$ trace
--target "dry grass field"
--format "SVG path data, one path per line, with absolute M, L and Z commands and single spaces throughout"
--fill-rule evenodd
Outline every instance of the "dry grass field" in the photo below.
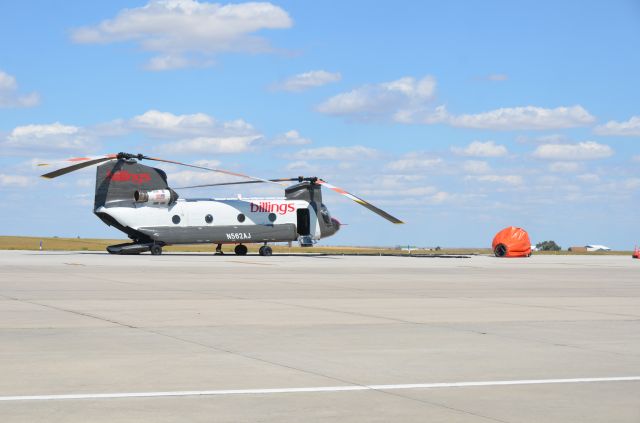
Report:
M 62 238 L 55 237 L 51 238 L 9 236 L 0 236 L 0 250 L 38 250 L 42 241 L 43 250 L 56 251 L 105 251 L 106 246 L 127 242 L 127 239 Z M 323 254 L 378 255 L 378 254 L 409 255 L 409 251 L 391 248 L 375 247 L 329 246 L 318 245 L 312 248 L 303 248 L 295 246 L 290 248 L 285 244 L 272 246 L 275 253 L 288 254 L 308 253 Z M 492 254 L 491 248 L 445 248 L 438 251 L 421 249 L 412 250 L 410 254 L 455 255 L 469 255 Z M 213 252 L 216 246 L 209 244 L 200 244 L 198 245 L 182 245 L 165 247 L 165 252 Z M 558 252 L 534 252 L 534 254 L 589 255 L 631 255 L 632 251 L 619 251 L 588 253 L 574 253 L 566 251 Z M 247 244 L 250 253 L 256 253 L 261 244 Z M 225 245 L 222 250 L 227 253 L 233 253 L 233 245 Z

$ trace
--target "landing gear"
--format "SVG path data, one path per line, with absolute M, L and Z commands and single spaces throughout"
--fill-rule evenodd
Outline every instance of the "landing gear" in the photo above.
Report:
M 156 244 L 155 244 L 150 247 L 150 251 L 152 255 L 161 255 L 162 253 L 162 248 L 160 245 Z
M 248 250 L 248 248 L 244 245 L 240 244 L 235 247 L 234 251 L 236 255 L 243 256 L 247 254 Z
M 262 256 L 271 256 L 272 254 L 272 248 L 269 246 L 266 245 L 259 248 L 259 254 Z
M 224 254 L 222 250 L 222 244 L 217 244 L 215 252 L 216 255 L 222 255 Z

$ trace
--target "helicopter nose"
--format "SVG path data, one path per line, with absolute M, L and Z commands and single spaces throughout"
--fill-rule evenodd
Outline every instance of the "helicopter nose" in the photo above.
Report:
M 331 220 L 333 224 L 336 227 L 336 231 L 340 229 L 341 224 L 340 221 L 335 218 L 332 217 Z

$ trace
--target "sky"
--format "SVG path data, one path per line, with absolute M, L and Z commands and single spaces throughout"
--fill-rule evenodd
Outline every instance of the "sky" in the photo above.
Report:
M 395 226 L 347 199 L 326 190 L 323 197 L 332 214 L 346 224 L 336 236 L 320 242 L 331 245 L 487 247 L 498 230 L 511 225 L 525 228 L 534 243 L 550 239 L 565 247 L 594 243 L 627 250 L 640 242 L 640 102 L 640 4 L 636 1 L 446 1 L 396 1 L 392 3 L 355 1 L 220 3 L 188 0 L 24 2 L 5 3 L 0 18 L 0 235 L 117 237 L 121 234 L 92 215 L 94 168 L 50 180 L 39 178 L 44 169 L 36 165 L 73 157 L 126 151 L 227 169 L 265 178 L 318 176 L 369 201 L 407 223 Z M 180 191 L 182 197 L 282 196 L 280 187 L 234 186 Z M 165 165 L 171 187 L 225 180 L 221 175 Z

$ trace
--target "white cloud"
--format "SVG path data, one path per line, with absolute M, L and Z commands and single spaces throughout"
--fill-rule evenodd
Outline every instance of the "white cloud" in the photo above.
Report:
M 456 198 L 457 197 L 453 194 L 447 193 L 449 192 L 440 191 L 429 197 L 425 199 L 427 203 L 432 204 L 441 204 Z
M 580 105 L 551 108 L 528 106 L 501 108 L 482 113 L 456 115 L 449 113 L 444 104 L 435 107 L 431 104 L 435 98 L 436 79 L 430 75 L 418 80 L 412 77 L 404 77 L 394 81 L 376 84 L 365 85 L 344 93 L 332 97 L 317 106 L 316 111 L 325 114 L 367 120 L 372 119 L 391 120 L 399 123 L 446 124 L 456 127 L 496 130 L 544 130 L 568 128 L 589 125 L 596 119 Z M 498 80 L 504 76 L 495 76 Z
M 596 174 L 591 173 L 587 174 L 582 174 L 575 177 L 582 182 L 589 183 L 591 184 L 600 182 L 600 176 Z
M 478 174 L 482 174 L 491 172 L 491 168 L 489 164 L 484 161 L 468 160 L 463 163 L 463 170 L 468 173 Z
M 499 157 L 507 155 L 508 151 L 505 146 L 496 144 L 494 141 L 488 141 L 484 142 L 478 141 L 474 141 L 464 148 L 456 147 L 451 148 L 452 152 L 458 155 L 476 157 Z
M 532 156 L 542 159 L 557 160 L 561 161 L 590 160 L 600 159 L 610 157 L 614 153 L 612 148 L 607 145 L 597 143 L 593 141 L 587 141 L 574 144 L 547 144 L 539 146 L 534 152 Z
M 73 42 L 89 44 L 104 44 L 118 42 L 135 42 L 144 50 L 160 53 L 146 67 L 153 70 L 163 70 L 210 63 L 213 56 L 221 52 L 266 52 L 271 50 L 267 41 L 254 34 L 265 29 L 284 29 L 292 26 L 292 21 L 287 12 L 281 8 L 270 3 L 256 2 L 223 5 L 192 0 L 151 0 L 146 6 L 121 10 L 114 18 L 105 20 L 97 25 L 74 29 L 71 36 Z
M 408 185 L 418 182 L 421 182 L 425 180 L 425 175 L 407 174 L 387 174 L 385 175 L 380 175 L 377 180 L 377 184 L 380 188 L 393 189 L 404 188 Z
M 26 187 L 34 183 L 34 179 L 29 177 L 20 175 L 16 175 L 0 174 L 0 187 Z
M 232 182 L 238 181 L 239 179 L 225 174 L 213 172 L 188 170 L 182 170 L 178 171 L 168 172 L 168 179 L 171 186 L 176 187 L 196 185 Z
M 569 107 L 559 107 L 552 109 L 531 106 L 507 108 L 503 108 L 476 114 L 448 115 L 446 123 L 456 127 L 498 130 L 544 130 L 566 128 L 589 125 L 596 119 L 580 105 Z
M 496 183 L 505 184 L 513 186 L 518 186 L 523 184 L 523 180 L 522 176 L 518 175 L 481 175 L 477 176 L 469 176 L 465 177 L 465 180 L 480 181 L 478 182 Z
M 632 116 L 629 120 L 622 122 L 610 121 L 603 125 L 597 126 L 594 130 L 594 132 L 600 135 L 630 136 L 640 136 L 640 116 Z
M 426 76 L 418 80 L 412 77 L 404 77 L 397 80 L 378 84 L 362 86 L 351 91 L 334 96 L 317 106 L 317 111 L 324 114 L 340 116 L 351 116 L 362 119 L 379 118 L 387 118 L 391 116 L 394 120 L 403 121 L 425 108 L 426 104 L 433 100 L 436 86 L 435 78 L 431 76 Z
M 224 122 L 219 122 L 211 116 L 203 113 L 177 115 L 167 112 L 163 112 L 156 110 L 151 110 L 125 121 L 115 121 L 114 126 L 122 126 L 125 132 L 137 130 L 159 138 L 174 138 L 178 137 L 187 138 L 203 137 L 207 138 L 241 136 L 256 136 L 260 135 L 252 125 L 241 119 Z
M 313 168 L 311 164 L 309 162 L 302 160 L 298 161 L 296 161 L 289 163 L 286 167 L 287 170 L 309 170 Z
M 539 144 L 543 144 L 566 143 L 571 140 L 565 135 L 559 134 L 549 134 L 535 137 L 524 136 L 522 135 L 516 137 L 516 141 L 520 143 Z
M 272 88 L 276 90 L 295 92 L 299 92 L 307 90 L 311 88 L 322 86 L 334 82 L 340 81 L 342 77 L 340 73 L 334 73 L 322 70 L 316 70 L 295 75 L 286 79 L 282 82 L 275 84 Z
M 629 178 L 624 181 L 624 187 L 627 189 L 632 190 L 639 189 L 640 187 L 640 178 Z
M 377 150 L 362 146 L 356 145 L 358 146 L 342 147 L 336 147 L 332 146 L 309 149 L 304 149 L 297 152 L 293 155 L 293 159 L 308 160 L 318 159 L 333 160 L 351 160 L 370 159 L 378 157 L 379 154 Z
M 311 140 L 307 138 L 301 136 L 297 130 L 291 130 L 277 136 L 271 141 L 272 145 L 284 146 L 288 146 L 305 145 L 311 144 Z
M 259 135 L 251 135 L 247 136 L 213 137 L 199 137 L 168 143 L 157 147 L 160 151 L 177 154 L 201 153 L 222 154 L 244 153 L 251 150 L 253 143 L 262 137 Z
M 161 71 L 185 68 L 193 67 L 200 68 L 208 67 L 214 64 L 213 60 L 202 59 L 200 60 L 188 59 L 182 56 L 162 55 L 164 56 L 158 56 L 152 57 L 144 67 L 146 70 L 155 71 Z
M 198 160 L 194 162 L 194 165 L 199 166 L 213 168 L 220 166 L 221 162 L 217 160 Z
M 19 94 L 18 87 L 15 77 L 1 70 L 0 71 L 0 108 L 25 107 L 32 107 L 38 105 L 40 102 L 40 96 L 35 92 L 27 94 Z
M 215 119 L 203 113 L 199 113 L 188 115 L 175 115 L 171 113 L 154 110 L 149 110 L 143 114 L 133 117 L 129 122 L 129 126 L 134 129 L 142 130 L 156 134 L 172 135 L 179 134 L 185 135 L 190 134 L 200 135 L 205 133 L 213 128 L 215 124 Z
M 0 143 L 4 149 L 24 152 L 43 151 L 54 151 L 61 150 L 77 152 L 84 152 L 95 148 L 95 143 L 81 128 L 69 125 L 64 125 L 58 122 L 50 124 L 34 124 L 16 127 L 10 133 L 5 140 Z
M 404 158 L 393 161 L 387 164 L 386 168 L 391 170 L 403 172 L 412 171 L 430 170 L 439 166 L 443 163 L 443 159 L 436 157 L 422 157 L 417 154 L 407 154 Z
M 252 125 L 241 119 L 224 122 L 219 122 L 211 116 L 203 113 L 177 115 L 172 113 L 150 110 L 126 121 L 118 121 L 114 125 L 121 125 L 125 131 L 137 130 L 156 138 L 175 140 L 157 147 L 158 150 L 175 154 L 202 153 L 216 153 L 220 154 L 243 153 L 251 150 L 256 141 L 263 137 Z
M 577 162 L 565 161 L 556 162 L 550 163 L 548 167 L 550 172 L 559 173 L 574 173 L 581 169 L 581 165 Z
M 436 188 L 432 186 L 420 186 L 418 187 L 399 187 L 395 189 L 364 189 L 358 192 L 363 195 L 361 196 L 374 198 L 379 197 L 421 197 L 434 195 L 438 192 Z

